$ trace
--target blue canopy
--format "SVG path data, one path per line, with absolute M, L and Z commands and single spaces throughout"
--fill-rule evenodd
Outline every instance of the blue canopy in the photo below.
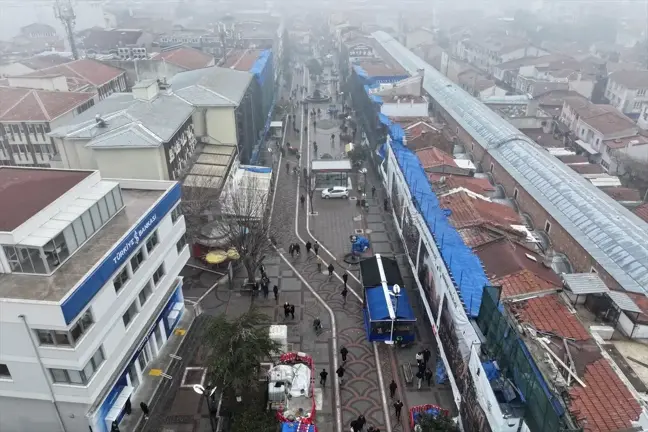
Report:
M 386 296 L 382 285 L 374 287 L 366 288 L 366 303 L 371 321 L 380 321 L 391 320 L 388 309 Z M 401 287 L 398 302 L 398 310 L 396 310 L 396 319 L 406 321 L 415 321 L 415 316 L 410 304 L 406 289 Z M 392 302 L 392 308 L 396 309 L 396 297 L 390 294 L 389 297 Z M 393 286 L 387 286 L 389 293 L 393 293 Z
M 355 71 L 358 76 L 364 79 L 368 79 L 369 76 L 368 75 L 366 71 L 361 67 L 357 65 L 353 66 L 353 67 Z
M 272 69 L 272 51 L 269 49 L 265 49 L 267 50 L 262 51 L 250 70 L 250 71 L 255 77 L 261 86 L 264 83 L 266 74 L 264 72 Z M 271 69 L 265 69 L 267 65 Z
M 386 115 L 382 113 L 378 113 L 378 115 L 380 123 L 381 123 L 388 127 L 392 126 L 393 123 L 391 121 Z
M 311 424 L 300 423 L 299 421 L 294 421 L 292 422 L 286 422 L 282 423 L 281 432 L 315 432 L 315 425 Z

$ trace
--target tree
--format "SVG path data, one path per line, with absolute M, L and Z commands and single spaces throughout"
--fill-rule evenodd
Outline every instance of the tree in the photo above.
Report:
M 323 72 L 323 68 L 321 64 L 318 59 L 312 58 L 307 61 L 306 65 L 308 69 L 310 74 L 319 77 Z
M 420 427 L 420 432 L 459 432 L 460 430 L 452 418 L 448 415 L 441 413 L 435 416 L 427 414 L 423 414 L 420 418 L 418 424 Z
M 269 338 L 268 326 L 271 322 L 269 317 L 261 313 L 256 308 L 252 308 L 234 320 L 230 320 L 223 314 L 213 318 L 207 332 L 206 344 L 210 347 L 209 369 L 212 381 L 221 387 L 224 392 L 243 397 L 258 386 L 260 365 L 261 361 L 268 360 L 280 347 L 278 343 Z
M 270 225 L 270 220 L 267 214 L 268 194 L 268 188 L 263 186 L 264 180 L 252 174 L 233 181 L 232 185 L 222 193 L 220 201 L 221 213 L 218 218 L 217 223 L 219 231 L 224 234 L 227 244 L 238 251 L 248 276 L 248 282 L 254 283 L 256 272 L 266 255 L 272 251 L 272 246 L 269 239 L 275 238 L 276 227 Z
M 307 194 L 309 198 L 310 212 L 312 214 L 314 213 L 313 202 L 314 194 L 317 187 L 317 183 L 316 179 L 313 174 L 309 174 L 305 171 L 303 180 L 301 183 L 301 187 L 303 191 Z
M 218 205 L 218 194 L 221 186 L 222 178 L 208 175 L 190 175 L 186 172 L 179 178 L 182 178 L 182 192 L 181 209 L 185 218 L 186 228 L 186 235 L 189 243 L 195 243 L 197 238 L 201 237 L 201 230 L 208 221 L 210 215 Z

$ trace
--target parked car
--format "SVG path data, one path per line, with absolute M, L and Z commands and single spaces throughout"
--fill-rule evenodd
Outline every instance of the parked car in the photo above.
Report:
M 321 197 L 325 199 L 334 198 L 342 198 L 346 199 L 350 196 L 347 187 L 341 186 L 336 186 L 330 188 L 324 189 L 321 194 Z

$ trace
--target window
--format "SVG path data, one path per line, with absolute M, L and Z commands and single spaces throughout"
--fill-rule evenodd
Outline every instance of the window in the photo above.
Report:
M 145 259 L 144 257 L 144 253 L 143 248 L 140 248 L 130 260 L 131 264 L 132 271 L 133 275 L 140 266 Z
M 136 302 L 133 302 L 126 311 L 122 317 L 124 325 L 128 328 L 129 324 L 132 322 L 133 318 L 137 315 L 138 311 Z
M 60 347 L 71 347 L 72 343 L 69 335 L 67 331 L 61 331 L 47 330 L 37 329 L 35 331 L 40 345 L 48 345 Z
M 178 254 L 180 254 L 186 245 L 187 244 L 186 240 L 186 236 L 184 233 L 182 236 L 176 244 L 176 246 Z
M 81 339 L 82 335 L 86 333 L 94 323 L 93 317 L 89 308 L 83 314 L 79 320 L 71 327 L 70 333 L 75 343 Z
M 149 282 L 144 287 L 140 292 L 138 297 L 140 302 L 140 307 L 142 307 L 146 302 L 151 295 L 152 294 L 152 290 Z
M 157 231 L 155 231 L 149 238 L 146 243 L 146 248 L 149 255 L 151 254 L 155 247 L 159 242 Z
M 115 291 L 118 293 L 124 285 L 128 282 L 129 278 L 128 274 L 127 269 L 128 268 L 124 267 L 113 280 Z
M 171 219 L 174 224 L 176 223 L 176 222 L 182 214 L 180 209 L 180 205 L 178 205 L 172 210 L 171 215 Z
M 53 332 L 45 330 L 35 330 L 36 334 L 38 340 L 40 345 L 55 345 L 53 334 Z
M 70 370 L 54 368 L 49 369 L 50 374 L 54 383 L 78 385 L 87 385 L 96 372 L 105 360 L 105 358 L 101 347 L 100 347 L 82 370 Z
M 513 195 L 513 199 L 517 200 L 518 198 L 518 194 L 519 192 L 517 188 L 515 188 L 514 191 Z
M 639 109 L 641 108 L 641 104 L 643 103 L 639 102 L 635 102 L 634 105 L 634 109 Z
M 551 223 L 548 221 L 545 222 L 544 231 L 548 234 L 549 234 L 551 229 Z
M 640 96 L 644 96 L 646 93 L 646 89 L 640 89 L 637 91 L 637 95 Z
M 11 375 L 7 365 L 5 364 L 0 364 L 0 379 L 11 379 Z
M 165 265 L 161 264 L 153 275 L 153 282 L 155 286 L 157 286 L 161 278 L 165 275 L 165 271 L 164 266 Z

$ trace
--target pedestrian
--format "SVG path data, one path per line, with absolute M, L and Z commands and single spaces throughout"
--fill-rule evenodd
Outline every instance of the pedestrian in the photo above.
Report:
M 332 263 L 330 263 L 327 268 L 329 275 L 329 280 L 332 276 L 334 271 L 334 267 Z
M 289 253 L 291 256 L 291 258 L 294 258 L 294 254 L 295 250 L 294 248 L 294 244 L 290 244 L 289 247 Z
M 149 408 L 148 406 L 144 401 L 140 402 L 140 407 L 143 413 L 145 421 L 146 420 L 149 418 Z
M 274 285 L 273 290 L 274 297 L 276 301 L 278 301 L 279 293 L 279 289 L 277 285 Z
M 125 410 L 126 415 L 130 415 L 132 411 L 132 407 L 130 397 L 129 397 L 126 402 L 124 408 L 124 412 Z
M 301 246 L 297 243 L 295 243 L 295 251 L 298 257 L 299 256 L 301 255 Z
M 328 373 L 324 368 L 320 373 L 320 385 L 323 387 L 325 387 L 328 374 Z
M 343 346 L 340 351 L 343 363 L 344 362 L 346 362 L 348 354 L 348 350 Z
M 423 363 L 423 355 L 422 351 L 419 351 L 416 355 L 415 357 L 417 362 L 417 365 L 421 365 L 419 364 Z
M 120 432 L 119 426 L 117 422 L 118 421 L 113 421 L 111 425 L 111 432 Z
M 420 363 L 419 363 L 418 367 L 418 371 L 424 374 L 425 373 L 426 365 L 422 362 Z
M 286 302 L 283 307 L 284 309 L 284 315 L 285 319 L 289 319 L 288 318 L 290 314 L 290 306 L 288 302 Z
M 317 264 L 317 270 L 320 274 L 322 271 L 322 264 L 321 260 L 318 259 Z
M 348 289 L 345 287 L 344 287 L 341 293 L 341 294 L 343 298 L 343 304 L 346 304 L 348 292 Z
M 422 382 L 424 377 L 424 373 L 423 372 L 419 370 L 416 375 L 417 381 L 417 389 L 420 390 L 421 388 Z
M 262 286 L 262 291 L 265 299 L 267 299 L 269 294 L 269 286 L 267 283 L 263 283 Z
M 308 254 L 309 254 L 312 247 L 312 245 L 310 241 L 307 241 L 305 245 L 306 251 L 308 256 Z
M 320 247 L 318 242 L 317 239 L 313 245 L 313 249 L 316 256 L 318 256 L 319 248 Z
M 357 421 L 358 420 L 354 420 L 350 423 L 351 431 L 352 432 L 359 432 L 360 430 L 359 425 Z
M 263 278 L 264 278 L 266 274 L 265 267 L 263 264 L 260 264 L 259 269 L 263 280 Z
M 295 307 L 294 305 L 290 305 L 290 311 L 291 319 L 295 320 Z
M 425 372 L 425 380 L 427 381 L 428 387 L 431 387 L 432 385 L 432 379 L 433 375 L 432 371 L 428 368 Z
M 388 210 L 389 202 L 388 198 L 384 198 L 383 204 L 384 206 L 384 211 L 387 211 Z
M 390 396 L 390 398 L 394 398 L 397 388 L 398 387 L 394 380 L 392 380 L 389 386 Z
M 431 357 L 431 351 L 427 348 L 425 348 L 422 353 L 423 355 L 423 360 L 426 366 L 427 366 L 428 363 Z
M 345 270 L 345 272 L 342 276 L 344 284 L 345 289 L 347 288 L 348 278 L 348 274 Z
M 316 122 L 317 124 L 316 120 L 313 120 L 313 126 L 315 130 L 316 128 Z
M 365 424 L 366 424 L 366 420 L 364 416 L 365 415 L 360 415 L 357 420 L 358 424 L 359 422 L 360 430 L 362 430 L 363 429 Z
M 339 379 L 340 383 L 341 385 L 342 383 L 345 371 L 344 367 L 342 366 L 340 366 L 336 371 L 336 373 Z
M 318 150 L 318 147 L 316 143 L 314 143 L 314 152 L 317 157 Z
M 371 190 L 372 198 L 375 198 L 376 189 L 375 186 L 372 186 Z
M 395 409 L 396 418 L 399 422 L 400 421 L 401 415 L 401 411 L 403 407 L 403 403 L 399 398 L 393 405 Z
M 302 194 L 300 197 L 300 202 L 302 209 L 304 208 L 305 200 L 305 196 Z

